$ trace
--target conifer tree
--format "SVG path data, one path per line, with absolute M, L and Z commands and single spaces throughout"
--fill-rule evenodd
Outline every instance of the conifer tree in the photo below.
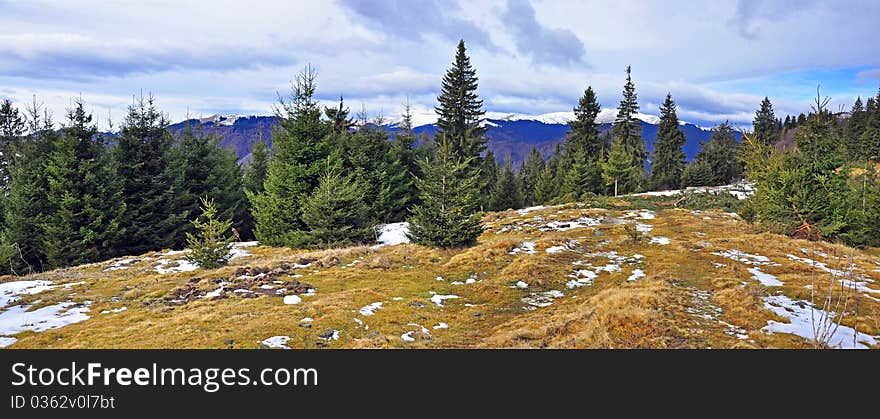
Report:
M 776 143 L 779 139 L 780 134 L 777 121 L 773 110 L 772 103 L 766 96 L 761 103 L 760 108 L 756 113 L 753 123 L 754 133 L 754 139 L 764 144 L 772 145 Z
M 865 129 L 861 137 L 862 157 L 875 162 L 880 160 L 880 92 L 879 90 L 876 97 L 872 100 L 870 105 Z
M 247 210 L 247 201 L 244 190 L 241 169 L 237 162 L 238 158 L 234 151 L 220 145 L 220 136 L 206 132 L 200 126 L 194 127 L 190 125 L 183 129 L 179 142 L 180 154 L 182 158 L 181 165 L 185 182 L 182 212 L 186 213 L 187 219 L 192 219 L 200 213 L 200 197 L 214 197 L 219 218 L 233 220 L 233 226 L 240 234 L 249 238 L 253 235 L 245 223 L 248 217 Z M 189 224 L 183 232 L 193 232 L 194 224 Z
M 522 207 L 521 187 L 513 170 L 512 164 L 509 159 L 503 167 L 499 167 L 499 170 L 495 184 L 492 191 L 491 198 L 490 209 L 494 211 L 502 211 L 508 209 L 516 209 Z
M 191 222 L 193 229 L 197 234 L 186 232 L 187 246 L 190 250 L 186 257 L 188 261 L 195 263 L 206 269 L 214 269 L 227 264 L 231 256 L 230 250 L 232 243 L 239 238 L 234 229 L 230 235 L 229 231 L 233 224 L 233 220 L 221 218 L 213 200 L 207 197 L 201 197 L 200 202 L 201 214 Z
M 458 44 L 454 61 L 452 67 L 448 69 L 442 81 L 441 90 L 435 110 L 438 116 L 437 126 L 439 135 L 445 135 L 451 146 L 452 152 L 456 154 L 471 165 L 475 170 L 480 166 L 482 161 L 480 157 L 485 149 L 487 140 L 484 136 L 487 128 L 480 126 L 480 121 L 485 112 L 482 108 L 484 102 L 477 96 L 478 80 L 476 71 L 471 65 L 463 39 Z
M 13 158 L 13 154 L 20 144 L 21 138 L 25 131 L 26 123 L 24 116 L 15 108 L 10 100 L 6 99 L 0 105 L 0 190 L 6 191 L 9 179 L 9 171 L 8 167 L 9 161 Z M 2 201 L 2 194 L 0 194 L 0 201 Z
M 479 170 L 479 185 L 480 205 L 481 209 L 488 209 L 491 207 L 492 191 L 493 191 L 498 178 L 499 166 L 493 151 L 491 149 L 486 151 L 485 155 L 482 160 Z
M 409 238 L 415 243 L 444 248 L 456 247 L 473 244 L 482 231 L 479 209 L 478 185 L 480 180 L 470 168 L 470 162 L 463 159 L 454 152 L 451 142 L 442 135 L 433 159 L 422 160 L 420 164 L 423 175 L 417 182 L 422 203 L 412 209 L 412 216 L 409 220 L 410 226 Z
M 362 185 L 355 181 L 352 174 L 344 176 L 337 172 L 338 165 L 328 163 L 327 170 L 320 180 L 317 188 L 313 191 L 304 204 L 302 218 L 307 231 L 305 243 L 313 246 L 326 247 L 368 242 L 372 238 L 373 233 L 368 215 L 368 208 L 364 201 L 364 195 Z
M 633 154 L 629 152 L 622 137 L 615 137 L 608 155 L 602 166 L 602 176 L 607 185 L 611 187 L 615 196 L 632 192 L 635 187 L 634 179 L 638 170 L 633 164 Z
M 695 160 L 708 164 L 711 169 L 713 178 L 711 186 L 727 184 L 742 177 L 743 168 L 739 156 L 740 146 L 729 123 L 726 122 L 716 127 L 715 127 L 709 141 L 703 144 L 701 149 Z
M 559 168 L 562 157 L 561 146 L 557 144 L 554 154 L 545 166 L 538 179 L 535 186 L 535 204 L 544 204 L 551 203 L 560 195 L 561 187 L 558 176 L 560 172 Z
M 182 200 L 186 197 L 183 182 L 183 168 L 179 166 L 180 158 L 179 151 L 174 145 L 174 140 L 168 129 L 167 119 L 156 106 L 153 97 L 140 97 L 129 107 L 114 149 L 114 157 L 119 177 L 123 179 L 123 197 L 127 205 L 121 226 L 126 232 L 125 238 L 118 243 L 119 254 L 141 254 L 147 251 L 172 247 L 183 239 L 182 231 L 185 227 L 186 214 Z
M 632 156 L 631 162 L 634 168 L 629 176 L 625 189 L 632 191 L 639 186 L 647 154 L 644 140 L 641 135 L 642 131 L 641 121 L 636 118 L 639 108 L 635 86 L 631 77 L 631 66 L 626 68 L 626 81 L 623 92 L 623 97 L 619 105 L 617 115 L 613 124 L 614 137 L 619 138 L 624 150 Z
M 279 97 L 279 104 L 274 108 L 279 124 L 273 132 L 274 153 L 269 163 L 263 193 L 247 193 L 252 205 L 252 213 L 256 222 L 255 233 L 258 240 L 269 245 L 297 247 L 302 245 L 302 232 L 305 227 L 301 218 L 303 204 L 318 184 L 320 176 L 326 168 L 324 161 L 327 155 L 325 137 L 329 131 L 328 125 L 321 121 L 321 110 L 314 98 L 316 86 L 316 73 L 308 66 L 297 77 L 292 87 L 291 101 Z
M 519 182 L 522 190 L 521 194 L 524 206 L 531 206 L 536 204 L 536 190 L 538 181 L 544 169 L 546 164 L 542 155 L 536 148 L 533 148 L 526 161 L 522 163 L 519 174 Z
M 251 159 L 245 167 L 243 171 L 243 185 L 244 189 L 255 194 L 260 193 L 264 191 L 264 184 L 267 173 L 267 169 L 270 158 L 270 151 L 268 146 L 262 137 L 261 129 L 258 140 L 254 144 L 251 150 Z
M 45 171 L 48 187 L 47 196 L 50 212 L 40 221 L 42 245 L 46 254 L 48 267 L 62 267 L 94 262 L 117 255 L 115 246 L 125 235 L 121 223 L 125 210 L 122 191 L 122 179 L 117 176 L 116 167 L 109 150 L 81 99 L 75 99 L 72 108 L 67 111 L 67 122 L 63 127 L 60 135 L 55 136 L 51 152 L 45 158 Z
M 664 102 L 660 109 L 661 115 L 655 142 L 654 158 L 652 164 L 652 177 L 651 182 L 656 189 L 670 189 L 677 188 L 681 183 L 681 176 L 686 164 L 686 156 L 682 148 L 686 142 L 685 134 L 680 130 L 676 110 L 676 106 L 669 92 Z
M 332 131 L 338 134 L 347 134 L 355 125 L 353 121 L 349 116 L 350 111 L 349 108 L 344 105 L 343 97 L 341 95 L 338 106 L 337 108 L 324 107 L 324 112 L 329 121 Z
M 681 187 L 695 187 L 710 186 L 715 183 L 714 176 L 712 168 L 708 162 L 704 160 L 697 160 L 686 166 L 682 173 L 681 180 Z
M 860 96 L 858 97 L 852 107 L 849 119 L 847 121 L 844 130 L 843 139 L 847 157 L 851 160 L 860 160 L 864 154 L 862 145 L 861 138 L 867 126 L 868 114 L 865 110 Z
M 578 106 L 574 109 L 575 119 L 570 122 L 571 130 L 566 140 L 565 150 L 568 169 L 563 175 L 564 179 L 563 193 L 571 194 L 576 201 L 583 192 L 599 193 L 604 189 L 601 173 L 601 162 L 605 148 L 602 137 L 600 137 L 596 120 L 601 109 L 592 87 L 588 87 L 579 101 Z
M 409 214 L 410 209 L 418 203 L 418 189 L 415 183 L 415 178 L 421 176 L 420 170 L 418 166 L 418 155 L 415 146 L 417 138 L 412 129 L 412 114 L 408 103 L 404 113 L 403 120 L 399 125 L 387 155 L 386 172 L 379 194 L 379 201 L 376 207 L 384 209 L 384 216 L 380 217 L 380 221 L 387 223 L 400 221 L 406 218 Z

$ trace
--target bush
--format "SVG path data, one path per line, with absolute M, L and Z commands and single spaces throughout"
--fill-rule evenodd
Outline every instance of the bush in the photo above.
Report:
M 190 233 L 186 233 L 188 246 L 191 251 L 186 257 L 188 261 L 199 264 L 202 268 L 213 269 L 227 264 L 230 257 L 230 245 L 238 239 L 238 235 L 233 228 L 231 236 L 227 234 L 233 224 L 232 220 L 218 220 L 216 207 L 213 200 L 206 197 L 201 199 L 201 216 L 191 222 L 197 231 L 197 235 Z

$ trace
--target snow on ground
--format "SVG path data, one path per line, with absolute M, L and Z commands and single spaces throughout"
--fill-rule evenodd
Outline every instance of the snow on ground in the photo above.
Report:
M 134 264 L 142 260 L 141 259 L 135 258 L 127 258 L 118 260 L 111 264 L 111 266 L 103 270 L 104 272 L 120 270 L 124 270 L 130 268 Z
M 416 341 L 413 335 L 415 332 L 413 331 L 409 331 L 401 335 L 401 339 L 404 341 L 408 342 L 412 342 Z
M 434 303 L 438 306 L 440 307 L 444 307 L 443 302 L 444 301 L 450 299 L 456 299 L 460 298 L 459 296 L 455 295 L 446 295 L 434 294 L 430 299 L 430 301 Z
M 589 270 L 581 269 L 582 270 L 577 270 L 572 274 L 568 275 L 574 279 L 567 282 L 566 285 L 569 289 L 590 285 L 592 285 L 593 281 L 597 278 L 597 274 L 594 272 Z
M 437 325 L 433 326 L 433 329 L 437 330 L 440 329 L 448 329 L 448 324 L 444 322 L 441 322 Z
M 521 253 L 528 254 L 532 254 L 536 253 L 535 248 L 535 242 L 523 241 L 519 247 L 513 249 L 509 254 L 515 255 Z
M 370 304 L 359 309 L 359 313 L 364 316 L 371 316 L 375 314 L 375 311 L 382 308 L 383 302 L 375 302 Z
M 529 207 L 517 210 L 516 213 L 520 215 L 527 215 L 529 212 L 541 210 L 545 209 L 546 207 L 542 205 L 537 206 Z
M 541 231 L 547 232 L 548 231 L 566 231 L 578 228 L 598 226 L 602 220 L 587 217 L 583 217 L 576 220 L 570 221 L 553 221 L 538 229 Z
M 771 262 L 771 260 L 765 256 L 747 253 L 736 250 L 728 250 L 720 252 L 712 252 L 711 254 L 724 257 L 736 261 L 749 265 L 764 266 L 779 266 L 779 264 Z
M 105 314 L 118 313 L 126 311 L 129 308 L 125 307 L 121 307 L 119 308 L 118 308 L 110 310 L 105 310 L 100 312 L 100 314 Z
M 91 317 L 87 315 L 89 302 L 82 304 L 77 304 L 71 301 L 67 301 L 29 311 L 32 306 L 14 306 L 0 313 L 0 335 L 13 335 L 25 331 L 41 332 L 84 321 Z
M 756 280 L 763 285 L 769 287 L 784 286 L 783 282 L 779 281 L 776 276 L 766 273 L 762 272 L 759 267 L 752 267 L 748 269 L 748 272 L 752 274 L 752 278 Z
M 649 241 L 650 244 L 667 245 L 671 243 L 670 239 L 666 237 L 659 236 L 657 237 L 651 237 Z
M 34 295 L 55 288 L 50 281 L 40 280 L 31 280 L 27 281 L 16 281 L 0 283 L 0 309 L 15 301 L 19 300 L 21 295 Z
M 520 280 L 515 285 L 515 287 L 523 289 L 525 289 L 529 287 L 528 283 L 525 282 Z
M 533 310 L 537 308 L 547 307 L 551 305 L 556 299 L 564 296 L 563 292 L 556 290 L 551 290 L 549 291 L 532 293 L 528 296 L 521 299 L 527 306 L 523 308 L 526 310 Z
M 380 243 L 371 247 L 373 248 L 377 248 L 388 245 L 393 245 L 405 243 L 410 243 L 409 239 L 407 235 L 409 232 L 409 223 L 405 222 L 399 222 L 397 223 L 393 223 L 382 225 L 378 227 L 378 237 L 376 241 Z
M 184 272 L 189 272 L 198 269 L 199 265 L 187 260 L 175 260 L 161 259 L 157 261 L 158 265 L 155 266 L 154 270 L 160 274 L 165 274 L 173 272 L 175 273 Z M 168 266 L 174 263 L 176 265 Z
M 230 246 L 229 252 L 229 256 L 230 260 L 245 257 L 253 255 L 244 248 L 248 247 L 252 247 L 258 245 L 258 241 L 249 241 L 247 242 L 233 242 Z
M 561 252 L 565 250 L 566 250 L 566 246 L 562 245 L 564 246 L 555 246 L 549 247 L 545 249 L 546 253 L 552 253 L 550 254 L 557 253 Z
M 287 305 L 293 305 L 298 304 L 302 302 L 302 298 L 300 296 L 296 295 L 288 295 L 283 298 L 283 303 Z
M 801 262 L 825 272 L 831 274 L 832 277 L 844 278 L 839 281 L 843 286 L 856 289 L 857 291 L 871 293 L 880 293 L 880 289 L 874 289 L 867 286 L 868 282 L 874 281 L 863 275 L 857 275 L 853 272 L 858 268 L 854 264 L 850 263 L 846 268 L 846 272 L 840 270 L 829 268 L 825 263 L 806 258 L 800 257 L 789 254 L 785 255 L 791 260 Z M 849 279 L 845 279 L 849 277 L 857 277 L 861 281 L 856 281 Z
M 261 342 L 265 347 L 276 349 L 291 349 L 287 346 L 287 342 L 290 340 L 290 336 L 273 336 L 266 339 Z
M 653 230 L 653 226 L 649 224 L 641 223 L 636 223 L 636 227 L 635 225 L 636 230 L 644 234 L 648 234 L 649 233 Z
M 762 330 L 769 333 L 787 333 L 796 335 L 812 341 L 815 337 L 814 329 L 823 329 L 822 319 L 829 319 L 829 313 L 814 307 L 808 301 L 796 301 L 782 294 L 765 297 L 765 308 L 779 316 L 789 319 L 790 323 L 783 323 L 770 320 Z M 877 338 L 840 324 L 828 342 L 829 347 L 841 349 L 868 349 L 868 345 L 877 345 Z
M 627 280 L 630 281 L 634 281 L 638 279 L 646 276 L 645 272 L 641 269 L 634 269 L 632 273 L 628 278 Z
M 690 193 L 710 193 L 717 194 L 721 192 L 725 192 L 729 193 L 738 199 L 742 200 L 747 198 L 754 194 L 755 190 L 753 183 L 743 182 L 733 184 L 710 187 L 689 187 L 683 190 L 676 190 L 654 191 L 629 195 L 632 196 L 662 196 L 667 197 L 679 195 L 685 192 Z

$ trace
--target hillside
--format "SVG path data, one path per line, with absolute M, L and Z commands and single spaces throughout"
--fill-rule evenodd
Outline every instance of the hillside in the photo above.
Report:
M 879 348 L 880 331 L 880 252 L 759 233 L 732 212 L 673 208 L 679 197 L 658 195 L 490 213 L 484 219 L 486 230 L 473 248 L 440 251 L 406 243 L 315 251 L 298 251 L 240 242 L 229 267 L 205 271 L 184 261 L 184 251 L 156 252 L 18 278 L 0 278 L 0 346 L 23 348 L 510 348 L 810 348 L 814 325 L 825 311 L 811 308 L 811 300 L 820 302 L 832 284 L 836 296 L 846 284 L 859 302 L 832 308 L 847 315 L 828 343 L 835 347 Z M 382 239 L 390 244 L 403 240 L 399 228 L 388 228 Z M 633 242 L 633 230 L 644 236 Z
M 484 121 L 487 129 L 488 146 L 500 161 L 509 157 L 517 169 L 522 161 L 526 159 L 532 148 L 537 148 L 547 159 L 553 153 L 555 146 L 564 140 L 570 128 L 568 121 L 574 116 L 570 112 L 535 116 L 491 114 Z M 248 159 L 250 151 L 261 130 L 265 139 L 271 144 L 271 128 L 276 119 L 271 116 L 246 116 L 230 115 L 188 120 L 172 125 L 171 130 L 178 133 L 189 124 L 198 124 L 210 132 L 215 132 L 221 137 L 221 145 L 235 150 L 241 159 Z M 684 122 L 680 127 L 687 137 L 687 142 L 683 148 L 688 160 L 692 160 L 700 150 L 700 142 L 707 142 L 711 135 L 711 130 Z M 649 152 L 653 151 L 653 143 L 657 133 L 657 116 L 641 115 L 642 134 Z M 598 120 L 600 133 L 611 129 L 614 112 L 606 112 Z M 436 130 L 436 125 L 432 122 L 417 125 L 413 130 L 419 134 L 425 133 L 431 138 Z M 384 126 L 393 134 L 397 129 L 397 121 L 391 121 Z M 429 121 L 430 115 L 424 115 L 415 120 L 425 122 Z

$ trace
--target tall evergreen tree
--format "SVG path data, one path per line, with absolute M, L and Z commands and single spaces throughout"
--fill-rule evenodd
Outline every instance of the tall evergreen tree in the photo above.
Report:
M 416 181 L 420 191 L 421 203 L 413 209 L 412 216 L 409 220 L 410 226 L 409 238 L 415 243 L 446 248 L 473 244 L 482 232 L 482 227 L 479 213 L 478 174 L 469 169 L 470 162 L 463 159 L 454 152 L 451 142 L 442 135 L 433 159 L 419 162 L 424 176 Z
M 572 194 L 575 200 L 584 192 L 598 193 L 603 190 L 601 172 L 601 162 L 606 146 L 599 134 L 598 127 L 596 120 L 601 109 L 592 87 L 588 87 L 579 101 L 578 106 L 574 108 L 575 119 L 570 122 L 571 130 L 567 138 L 565 150 L 570 168 L 564 175 L 566 181 L 563 188 L 565 193 Z
M 119 242 L 118 249 L 121 254 L 139 254 L 152 250 L 172 247 L 184 238 L 183 231 L 187 214 L 182 201 L 185 196 L 183 181 L 183 168 L 179 166 L 179 150 L 174 147 L 174 139 L 168 129 L 167 119 L 156 106 L 153 97 L 140 98 L 129 108 L 113 151 L 118 174 L 123 180 L 123 195 L 127 206 L 121 227 L 126 231 L 126 239 Z
M 712 185 L 724 185 L 741 178 L 743 169 L 739 156 L 740 144 L 737 140 L 734 134 L 733 129 L 727 121 L 719 126 L 715 127 L 709 141 L 703 144 L 701 149 L 695 158 L 699 162 L 704 163 L 711 167 L 713 177 Z
M 183 175 L 185 182 L 182 212 L 186 213 L 187 219 L 192 220 L 199 216 L 201 209 L 200 198 L 213 197 L 213 205 L 217 212 L 217 216 L 224 220 L 232 220 L 232 225 L 242 236 L 252 237 L 252 231 L 247 231 L 248 225 L 247 201 L 244 190 L 241 169 L 237 162 L 238 158 L 234 151 L 220 145 L 220 137 L 216 134 L 205 132 L 200 126 L 194 127 L 190 125 L 183 129 L 179 144 L 181 160 L 179 164 L 183 169 Z M 195 233 L 195 225 L 190 223 L 184 227 L 184 233 Z M 174 243 L 179 246 L 184 243 Z
M 865 129 L 861 137 L 861 141 L 863 157 L 875 161 L 880 161 L 880 90 L 877 95 L 871 102 L 869 107 L 868 116 Z
M 486 148 L 485 127 L 480 126 L 480 121 L 485 112 L 482 108 L 484 102 L 479 99 L 477 92 L 478 82 L 476 71 L 471 65 L 463 39 L 458 44 L 454 61 L 452 67 L 448 69 L 442 81 L 441 90 L 435 110 L 438 116 L 437 126 L 439 135 L 445 135 L 451 146 L 453 152 L 465 160 L 470 161 L 471 168 L 476 168 L 480 166 L 482 160 L 480 156 Z
M 62 267 L 94 262 L 117 255 L 115 245 L 122 239 L 125 232 L 121 224 L 125 210 L 121 178 L 117 176 L 115 163 L 98 130 L 81 99 L 75 99 L 72 108 L 67 111 L 67 122 L 63 127 L 60 135 L 55 135 L 52 150 L 45 159 L 45 171 L 48 185 L 47 198 L 50 210 L 40 221 L 41 232 L 40 236 L 49 267 Z
M 347 134 L 355 125 L 353 121 L 349 116 L 349 108 L 344 105 L 343 97 L 341 95 L 338 106 L 337 108 L 324 107 L 324 112 L 329 121 L 332 131 L 339 134 Z
M 613 189 L 614 196 L 627 193 L 633 192 L 635 188 L 635 181 L 633 181 L 640 169 L 633 165 L 633 156 L 629 151 L 622 138 L 623 137 L 615 137 L 608 155 L 602 166 L 602 175 L 607 185 Z
M 405 109 L 405 113 L 387 153 L 386 172 L 379 194 L 379 202 L 376 207 L 384 209 L 384 216 L 380 217 L 380 222 L 395 222 L 405 219 L 409 214 L 410 209 L 416 205 L 419 201 L 415 179 L 422 175 L 418 166 L 418 153 L 416 149 L 417 138 L 412 129 L 412 114 L 408 103 Z
M 543 157 L 537 149 L 533 148 L 526 161 L 522 163 L 519 174 L 519 182 L 522 190 L 521 194 L 523 199 L 523 205 L 528 206 L 536 205 L 536 189 L 538 181 L 545 167 L 545 162 Z
M 516 209 L 522 207 L 521 187 L 513 170 L 512 164 L 509 159 L 503 167 L 499 167 L 499 170 L 495 184 L 492 191 L 491 198 L 490 209 L 494 211 L 502 211 L 508 209 Z
M 851 109 L 850 116 L 846 123 L 843 136 L 843 140 L 846 151 L 847 157 L 852 160 L 860 160 L 864 154 L 864 152 L 861 141 L 862 137 L 867 125 L 868 115 L 862 103 L 861 97 L 858 97 Z
M 267 174 L 267 170 L 270 157 L 270 151 L 268 145 L 263 139 L 261 132 L 258 139 L 254 144 L 251 150 L 251 159 L 245 167 L 243 173 L 243 185 L 244 189 L 255 194 L 260 193 L 264 191 L 264 184 Z
M 303 245 L 302 233 L 305 226 L 301 220 L 302 205 L 317 185 L 326 166 L 324 162 L 327 152 L 324 140 L 329 131 L 328 125 L 321 121 L 321 110 L 314 98 L 316 86 L 316 73 L 308 66 L 297 77 L 292 87 L 291 101 L 280 98 L 274 112 L 279 123 L 273 133 L 274 153 L 269 163 L 263 193 L 248 193 L 252 206 L 252 213 L 256 222 L 255 235 L 264 244 L 295 247 Z
M 642 134 L 642 128 L 641 121 L 636 118 L 639 108 L 635 86 L 631 77 L 631 67 L 628 66 L 626 70 L 626 81 L 623 92 L 623 96 L 620 102 L 617 115 L 613 124 L 613 131 L 615 138 L 619 138 L 626 152 L 632 155 L 633 173 L 630 177 L 631 181 L 636 183 L 627 186 L 627 190 L 638 188 L 640 179 L 647 156 L 646 146 Z
M 693 187 L 712 186 L 715 182 L 715 177 L 712 171 L 711 165 L 705 160 L 696 160 L 684 168 L 681 178 L 681 187 Z
M 775 114 L 773 110 L 772 103 L 766 96 L 761 103 L 760 108 L 756 113 L 753 123 L 754 133 L 754 139 L 764 144 L 773 145 L 779 140 L 780 133 Z
M 541 173 L 535 186 L 535 204 L 545 204 L 553 202 L 560 194 L 561 190 L 561 186 L 559 181 L 561 161 L 563 157 L 562 149 L 558 143 L 555 150 Z
M 327 172 L 322 176 L 317 187 L 309 196 L 304 205 L 302 218 L 307 231 L 304 235 L 308 237 L 304 242 L 314 246 L 326 247 L 368 242 L 372 237 L 372 230 L 368 215 L 368 209 L 364 201 L 364 195 L 362 187 L 354 178 L 353 174 L 343 176 L 337 172 L 338 165 L 328 164 Z
M 10 100 L 6 99 L 0 105 L 0 190 L 6 190 L 9 179 L 9 172 L 8 165 L 20 143 L 26 127 L 26 122 L 24 116 L 15 108 Z
M 686 156 L 683 150 L 686 140 L 684 132 L 680 130 L 676 110 L 676 106 L 669 92 L 664 102 L 660 109 L 661 115 L 655 142 L 654 158 L 652 164 L 652 183 L 654 188 L 661 189 L 668 189 L 677 188 L 681 183 L 681 176 L 686 164 Z

